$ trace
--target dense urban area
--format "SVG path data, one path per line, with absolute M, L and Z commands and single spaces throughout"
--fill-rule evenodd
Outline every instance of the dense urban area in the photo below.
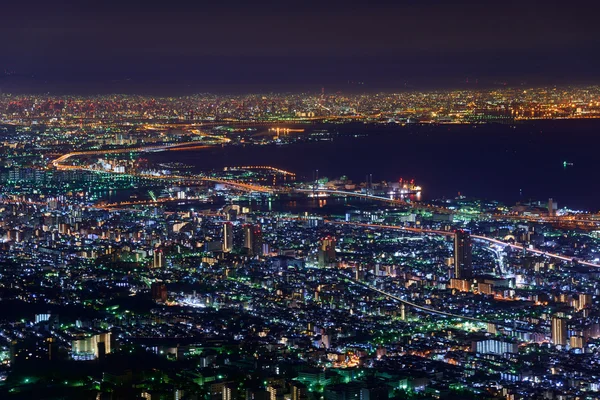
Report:
M 530 120 L 600 118 L 600 86 L 579 87 L 511 88 L 368 94 L 319 93 L 293 94 L 211 95 L 163 98 L 119 95 L 94 97 L 0 94 L 0 398 L 27 399 L 375 400 L 392 399 L 599 399 L 600 387 L 600 216 L 588 210 L 571 210 L 548 198 L 510 204 L 461 196 L 432 200 L 422 195 L 428 189 L 412 179 L 380 182 L 369 175 L 358 181 L 342 176 L 300 176 L 277 165 L 228 165 L 218 169 L 198 169 L 177 159 L 180 151 L 220 150 L 233 146 L 291 145 L 297 142 L 331 140 L 337 133 L 328 127 L 351 123 L 379 125 L 524 124 Z M 156 162 L 151 156 L 157 152 L 173 154 L 170 162 Z
M 159 98 L 129 95 L 96 96 L 92 97 L 36 95 L 18 95 L 0 94 L 0 114 L 6 123 L 27 124 L 43 123 L 54 126 L 69 126 L 75 124 L 98 126 L 121 122 L 132 123 L 143 121 L 182 121 L 199 122 L 206 121 L 256 122 L 331 118 L 386 122 L 426 122 L 449 123 L 560 118 L 587 118 L 600 116 L 600 86 L 550 87 L 537 88 L 501 86 L 495 90 L 479 89 L 474 84 L 472 88 L 443 91 L 360 94 L 328 93 L 324 87 L 320 93 L 276 93 L 233 95 L 202 94 L 194 96 Z

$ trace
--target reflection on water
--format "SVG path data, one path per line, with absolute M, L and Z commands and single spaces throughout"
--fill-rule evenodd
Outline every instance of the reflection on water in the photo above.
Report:
M 355 182 L 365 181 L 365 175 L 372 174 L 375 181 L 396 181 L 401 177 L 413 179 L 422 186 L 424 200 L 446 197 L 455 197 L 459 192 L 463 195 L 498 200 L 512 204 L 530 199 L 544 200 L 552 197 L 564 205 L 596 211 L 600 203 L 600 188 L 594 184 L 600 164 L 596 149 L 600 146 L 600 121 L 542 121 L 514 126 L 481 125 L 475 126 L 416 126 L 408 128 L 384 128 L 354 125 L 336 127 L 339 131 L 346 130 L 356 134 L 369 134 L 365 137 L 337 138 L 328 142 L 310 142 L 281 146 L 272 145 L 254 146 L 230 146 L 195 151 L 171 153 L 152 153 L 147 156 L 153 162 L 168 162 L 177 161 L 195 165 L 197 172 L 237 165 L 268 165 L 297 173 L 298 180 L 311 178 L 317 169 L 321 175 L 333 178 L 345 175 Z M 564 159 L 575 165 L 564 169 Z

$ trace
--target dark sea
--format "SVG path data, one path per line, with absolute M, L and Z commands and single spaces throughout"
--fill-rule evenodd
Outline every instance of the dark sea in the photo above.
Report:
M 358 123 L 342 125 L 309 125 L 301 136 L 308 136 L 312 132 L 328 131 L 333 135 L 330 141 L 307 141 L 285 145 L 262 145 L 252 144 L 187 151 L 153 153 L 146 156 L 153 162 L 183 162 L 203 171 L 238 165 L 269 165 L 295 172 L 300 178 L 312 179 L 317 169 L 320 177 L 335 178 L 344 175 L 355 181 L 364 181 L 369 173 L 373 175 L 373 181 L 411 179 L 423 187 L 423 199 L 432 199 L 454 197 L 460 194 L 470 197 L 498 200 L 510 205 L 520 201 L 554 199 L 560 207 L 596 211 L 600 211 L 600 186 L 597 179 L 600 168 L 600 119 L 527 122 L 510 125 L 483 124 L 477 125 L 367 125 Z

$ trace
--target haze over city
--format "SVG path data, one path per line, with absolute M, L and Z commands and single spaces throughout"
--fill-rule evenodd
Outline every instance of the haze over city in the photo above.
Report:
M 208 91 L 319 90 L 323 85 L 348 90 L 368 90 L 452 88 L 478 79 L 482 85 L 505 83 L 551 84 L 598 83 L 596 73 L 600 60 L 596 49 L 600 40 L 600 32 L 589 4 L 578 2 L 573 7 L 528 1 L 507 1 L 494 5 L 472 1 L 377 1 L 373 2 L 307 1 L 298 3 L 271 1 L 248 2 L 236 0 L 224 3 L 175 1 L 167 6 L 157 1 L 139 3 L 110 1 L 98 3 L 58 1 L 11 2 L 3 6 L 4 21 L 0 31 L 4 39 L 0 45 L 0 67 L 17 76 L 3 78 L 0 86 L 16 90 L 66 92 L 74 94 L 117 93 L 174 95 Z

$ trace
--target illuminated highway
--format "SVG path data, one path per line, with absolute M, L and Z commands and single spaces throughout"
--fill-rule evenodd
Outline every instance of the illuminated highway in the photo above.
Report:
M 57 169 L 62 170 L 81 170 L 97 172 L 97 170 L 87 167 L 71 165 L 65 165 L 64 162 L 73 157 L 81 156 L 111 154 L 118 154 L 136 152 L 169 151 L 186 150 L 210 147 L 207 145 L 200 145 L 197 141 L 171 144 L 156 146 L 150 146 L 131 148 L 126 148 L 73 152 L 65 154 L 52 161 L 51 165 Z M 164 175 L 136 174 L 126 174 L 129 175 L 149 179 L 188 181 L 204 181 L 231 186 L 240 189 L 251 192 L 274 193 L 274 188 L 230 180 L 215 178 L 198 176 Z M 229 141 L 229 139 L 223 138 L 218 138 L 224 141 Z M 283 172 L 288 172 L 281 170 Z
M 356 197 L 383 202 L 388 204 L 405 206 L 418 209 L 424 209 L 441 213 L 451 213 L 451 210 L 444 208 L 418 202 L 409 202 L 399 199 L 392 199 L 385 197 L 366 194 L 358 192 L 343 191 L 339 190 L 325 189 L 292 189 L 296 192 L 307 193 L 313 193 L 317 195 L 320 193 L 330 194 L 344 196 Z
M 277 174 L 295 177 L 296 175 L 295 173 L 277 168 L 271 166 L 259 165 L 257 166 L 238 166 L 226 167 L 226 170 L 230 170 L 234 171 L 239 170 L 267 170 Z
M 369 289 L 413 308 L 430 313 L 470 321 L 482 323 L 493 323 L 499 326 L 509 326 L 504 324 L 461 315 L 438 310 L 420 305 L 401 298 L 391 293 L 386 292 L 364 282 L 352 278 L 346 275 L 339 273 L 339 275 L 345 279 Z M 347 222 L 343 221 L 335 221 L 327 220 L 326 222 L 332 224 L 347 225 L 378 229 L 392 229 L 417 233 L 434 234 L 438 235 L 453 236 L 454 232 L 415 228 L 403 227 L 392 225 Z M 526 251 L 536 254 L 569 262 L 573 262 L 573 258 L 554 253 L 549 253 L 534 249 L 525 248 Z M 499 240 L 478 235 L 470 235 L 475 239 L 485 241 L 503 246 L 508 246 L 519 250 L 523 250 L 523 246 L 507 243 Z M 589 262 L 577 260 L 578 263 L 589 267 L 600 268 L 600 265 Z
M 385 296 L 395 300 L 410 307 L 433 314 L 454 318 L 458 318 L 464 320 L 481 323 L 485 323 L 492 322 L 476 318 L 447 312 L 438 310 L 420 305 L 406 300 L 399 297 L 395 295 L 381 290 L 373 286 L 361 281 L 352 278 L 346 275 L 340 273 L 339 276 L 343 278 L 356 284 L 360 285 Z
M 160 176 L 141 174 L 132 174 L 136 176 L 149 179 L 163 179 L 176 180 L 182 182 L 197 182 L 202 181 L 225 185 L 246 191 L 272 194 L 280 192 L 295 192 L 312 194 L 318 196 L 322 194 L 329 195 L 348 196 L 383 202 L 387 204 L 409 207 L 416 209 L 421 209 L 444 214 L 455 212 L 447 208 L 419 202 L 408 202 L 401 199 L 394 199 L 357 192 L 327 189 L 277 188 L 237 181 L 199 176 L 194 177 L 175 175 L 166 175 Z M 73 157 L 81 156 L 128 153 L 135 152 L 170 151 L 189 150 L 210 147 L 197 141 L 152 146 L 73 152 L 62 155 L 51 162 L 52 167 L 63 170 L 80 170 L 97 171 L 90 168 L 65 164 L 66 161 Z M 549 223 L 568 228 L 598 229 L 598 215 L 591 215 L 587 217 L 559 216 L 528 216 L 496 214 L 488 217 L 496 219 L 513 219 L 544 223 Z M 268 170 L 275 173 L 294 177 L 295 173 L 269 166 L 258 165 L 250 166 L 228 167 L 232 170 L 247 169 Z M 210 138 L 223 143 L 230 141 L 230 139 L 207 134 L 197 129 L 191 131 L 197 135 Z M 545 253 L 532 249 L 526 249 L 531 252 L 544 255 Z M 600 266 L 582 261 L 581 264 L 597 267 Z M 517 248 L 521 246 L 501 242 L 502 244 Z M 570 258 L 558 255 L 554 258 L 570 260 Z
M 479 235 L 471 235 L 472 238 L 500 245 L 505 247 L 507 246 L 519 250 L 528 252 L 539 255 L 557 259 L 564 261 L 571 262 L 575 261 L 579 264 L 595 268 L 600 268 L 600 264 L 597 264 L 581 260 L 555 253 L 551 253 L 535 249 L 524 247 L 520 245 L 508 243 L 503 241 Z M 358 226 L 376 229 L 392 229 L 410 232 L 418 233 L 433 234 L 449 236 L 453 236 L 455 232 L 426 229 L 406 227 L 391 225 L 360 223 L 340 221 L 333 221 L 329 220 L 326 222 L 333 224 Z
M 494 219 L 520 220 L 541 223 L 547 223 L 568 229 L 580 228 L 581 229 L 598 229 L 600 224 L 600 216 L 596 214 L 585 215 L 578 218 L 574 216 L 528 216 L 508 214 L 495 214 L 491 215 L 484 215 Z M 363 193 L 328 189 L 293 189 L 297 192 L 312 193 L 317 196 L 321 193 L 334 195 L 358 197 L 394 205 L 406 206 L 417 209 L 421 209 L 444 214 L 453 213 L 458 212 L 447 208 L 419 202 L 407 202 L 401 199 L 391 199 L 386 197 L 371 195 Z M 581 217 L 587 216 L 586 219 Z
M 79 167 L 62 165 L 64 162 L 73 157 L 94 155 L 113 154 L 118 154 L 136 152 L 143 152 L 164 151 L 173 150 L 179 148 L 193 146 L 192 148 L 198 148 L 198 146 L 202 146 L 204 148 L 209 147 L 206 145 L 202 145 L 196 141 L 191 142 L 187 142 L 154 146 L 150 146 L 129 148 L 122 148 L 101 150 L 97 150 L 74 152 L 68 153 L 61 156 L 51 162 L 52 166 L 58 169 L 76 169 Z
M 532 216 L 508 214 L 495 214 L 490 216 L 491 218 L 499 220 L 516 220 L 550 224 L 567 229 L 573 229 L 577 228 L 581 229 L 594 230 L 599 228 L 600 220 L 600 216 L 597 214 L 585 214 L 577 216 L 568 215 L 556 216 Z

